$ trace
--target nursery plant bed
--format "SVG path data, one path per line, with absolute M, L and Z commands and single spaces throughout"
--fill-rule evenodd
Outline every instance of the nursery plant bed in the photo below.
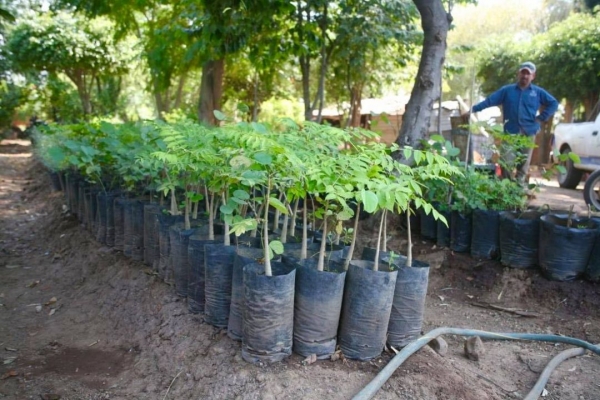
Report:
M 47 173 L 29 157 L 28 148 L 1 143 L 0 151 L 0 344 L 0 398 L 41 398 L 53 394 L 66 398 L 88 399 L 162 398 L 233 398 L 350 399 L 393 357 L 387 353 L 368 362 L 320 360 L 307 366 L 303 357 L 294 354 L 281 363 L 252 365 L 242 360 L 240 344 L 228 338 L 225 332 L 202 322 L 202 316 L 189 313 L 185 302 L 144 264 L 124 257 L 121 252 L 99 244 L 91 233 L 82 228 L 76 218 L 63 211 L 64 194 L 53 191 Z M 557 333 L 600 343 L 600 287 L 587 281 L 557 282 L 546 280 L 538 271 L 506 269 L 497 261 L 478 261 L 469 256 L 437 247 L 433 241 L 415 241 L 414 257 L 431 263 L 423 331 L 445 326 L 476 328 L 499 332 Z M 478 363 L 464 358 L 462 338 L 446 337 L 450 349 L 444 358 L 425 348 L 407 360 L 378 393 L 377 399 L 491 399 L 524 398 L 549 358 L 567 347 L 548 344 L 516 342 L 484 342 L 486 352 Z M 600 373 L 600 356 L 577 357 L 560 365 L 546 387 L 552 399 L 600 399 L 597 377 Z M 375 243 L 377 221 L 368 219 L 361 222 L 357 254 Z M 390 220 L 391 248 L 405 248 L 406 236 L 398 221 Z M 538 317 L 526 318 L 496 309 L 476 307 L 473 303 L 486 303 L 535 313 Z M 580 192 L 572 191 L 574 196 L 555 200 L 584 202 Z M 539 193 L 534 202 L 543 204 L 549 191 Z

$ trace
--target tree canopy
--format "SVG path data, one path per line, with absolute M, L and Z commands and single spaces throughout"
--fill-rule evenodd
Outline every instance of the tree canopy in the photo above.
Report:
M 11 33 L 6 45 L 14 69 L 25 74 L 38 74 L 44 72 L 51 74 L 57 74 L 61 73 L 67 76 L 76 87 L 79 94 L 84 114 L 92 114 L 91 92 L 96 88 L 101 88 L 100 82 L 105 78 L 109 79 L 123 72 L 123 66 L 107 33 L 107 25 L 101 21 L 87 21 L 66 12 L 55 13 L 31 13 L 27 19 L 23 19 L 20 23 Z

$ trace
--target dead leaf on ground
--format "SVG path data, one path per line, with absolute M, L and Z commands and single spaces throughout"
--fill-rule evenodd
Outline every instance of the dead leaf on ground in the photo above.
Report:
M 12 358 L 7 358 L 3 360 L 3 364 L 6 365 L 13 363 L 17 358 L 18 357 L 10 357 Z
M 57 309 L 52 308 L 54 309 L 51 309 L 48 315 L 51 316 L 55 314 L 56 310 Z
M 316 354 L 311 354 L 302 361 L 302 365 L 309 365 L 317 361 L 317 358 Z
M 158 272 L 153 270 L 154 269 L 144 269 L 143 272 L 148 275 L 152 276 L 154 275 L 158 276 Z
M 52 297 L 49 301 L 44 304 L 44 305 L 49 306 L 47 305 L 51 305 L 57 302 L 57 298 L 56 297 Z
M 466 277 L 466 280 L 471 281 L 475 279 L 471 276 L 467 276 L 469 277 Z
M 36 309 L 36 312 L 41 312 L 42 308 L 42 307 L 41 305 L 37 305 L 35 309 Z
M 341 352 L 341 350 L 337 350 L 334 354 L 331 355 L 331 361 L 336 361 L 340 359 L 342 355 Z
M 13 370 L 12 370 L 10 371 L 9 371 L 0 378 L 2 380 L 4 380 L 8 378 L 18 376 L 18 372 Z
M 32 288 L 38 285 L 41 282 L 38 280 L 32 282 L 25 286 L 28 288 Z
M 13 348 L 5 347 L 5 350 L 8 351 L 14 352 L 18 351 L 17 349 Z

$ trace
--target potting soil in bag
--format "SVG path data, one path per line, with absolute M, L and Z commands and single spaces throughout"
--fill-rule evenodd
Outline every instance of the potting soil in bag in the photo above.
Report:
M 492 210 L 483 210 L 477 209 L 473 211 L 472 218 L 472 227 L 470 251 L 472 256 L 488 259 L 496 259 L 499 254 L 499 212 Z
M 334 261 L 325 264 L 324 271 L 317 271 L 318 258 L 300 260 L 296 268 L 296 274 L 294 308 L 294 335 L 293 348 L 294 352 L 303 356 L 314 354 L 320 359 L 326 358 L 335 352 L 336 348 L 338 330 L 342 304 L 346 273 L 343 269 L 343 262 Z
M 368 247 L 364 247 L 361 256 L 361 260 L 370 261 L 375 261 L 376 249 L 374 248 Z M 390 257 L 391 253 L 392 252 L 385 251 L 381 251 L 380 250 L 379 255 L 380 263 L 389 257 Z
M 561 281 L 568 281 L 576 279 L 585 272 L 595 242 L 598 235 L 598 223 L 587 218 L 572 218 L 571 228 L 567 228 L 567 215 L 545 215 L 540 218 L 541 224 L 539 262 L 541 269 L 549 279 Z
M 295 269 L 291 266 L 281 262 L 271 262 L 272 276 L 266 276 L 264 272 L 264 265 L 256 263 L 246 265 L 243 270 L 245 306 L 244 310 L 242 352 L 243 359 L 250 363 L 265 362 L 278 362 L 291 354 L 293 341 Z
M 538 263 L 539 237 L 540 231 L 540 217 L 544 214 L 537 211 L 515 212 L 507 212 L 500 212 L 499 240 L 500 244 L 501 263 L 509 267 L 526 269 L 537 267 Z
M 241 341 L 243 334 L 243 321 L 244 299 L 243 274 L 243 269 L 245 265 L 253 263 L 260 263 L 264 258 L 264 250 L 257 248 L 248 248 L 238 247 L 235 253 L 233 264 L 231 290 L 231 299 L 227 330 L 229 337 L 234 340 Z
M 424 316 L 426 295 L 428 286 L 429 264 L 416 260 L 412 260 L 412 267 L 406 266 L 406 258 L 402 258 L 396 265 L 398 269 L 398 273 L 395 286 L 393 302 L 387 334 L 387 341 L 391 346 L 402 348 L 418 338 L 421 334 L 421 330 Z
M 397 271 L 372 271 L 373 262 L 368 261 L 354 260 L 350 262 L 346 279 L 339 337 L 339 345 L 345 357 L 363 361 L 372 359 L 378 356 L 384 348 L 393 300 Z
M 462 214 L 457 211 L 451 211 L 450 235 L 451 241 L 450 246 L 451 250 L 457 252 L 469 252 L 471 244 L 472 222 L 471 214 L 465 215 Z
M 216 327 L 223 328 L 227 328 L 230 311 L 232 283 L 233 265 L 236 250 L 235 246 L 226 246 L 222 244 L 205 245 L 205 303 L 204 320 L 208 323 Z
M 325 259 L 329 261 L 334 260 L 342 260 L 346 251 L 345 246 L 341 245 L 326 244 Z M 290 265 L 294 265 L 301 260 L 301 249 L 294 249 L 294 245 L 290 247 L 286 244 L 284 247 L 284 252 L 282 256 L 282 261 Z M 319 243 L 307 244 L 307 258 L 313 258 L 318 257 L 321 244 Z

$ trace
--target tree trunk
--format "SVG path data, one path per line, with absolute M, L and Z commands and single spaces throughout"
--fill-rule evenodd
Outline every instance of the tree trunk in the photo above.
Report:
M 310 89 L 310 54 L 299 54 L 299 63 L 301 71 L 302 88 L 304 108 L 304 116 L 306 121 L 312 120 L 312 113 L 313 109 L 311 104 Z M 304 21 L 303 14 L 304 10 L 302 1 L 297 1 L 297 23 L 299 44 L 304 42 Z M 306 5 L 307 19 L 310 19 L 310 10 Z
M 317 95 L 318 103 L 318 112 L 316 120 L 319 125 L 322 121 L 322 113 L 324 106 L 324 95 L 325 77 L 328 65 L 327 42 L 327 30 L 328 26 L 327 22 L 328 4 L 326 1 L 323 6 L 323 16 L 321 26 L 322 47 L 321 48 L 321 66 L 319 79 L 319 83 Z
M 257 122 L 258 118 L 259 97 L 258 93 L 259 85 L 259 77 L 257 73 L 255 73 L 254 83 L 253 88 L 253 97 L 252 118 L 252 122 Z
M 567 99 L 565 107 L 565 111 L 563 115 L 563 119 L 562 122 L 569 123 L 573 122 L 574 112 L 574 101 L 570 100 Z
M 595 112 L 595 107 L 599 100 L 599 97 L 597 92 L 591 92 L 585 97 L 583 102 L 584 106 L 585 114 L 586 121 L 592 121 L 594 110 Z
M 357 85 L 354 85 L 351 90 L 350 96 L 350 100 L 351 106 L 349 118 L 350 119 L 349 126 L 354 127 L 359 127 L 361 122 L 361 108 L 362 88 Z
M 86 82 L 85 75 L 81 70 L 77 70 L 73 71 L 67 71 L 66 73 L 69 78 L 75 84 L 82 106 L 84 117 L 87 121 L 87 117 L 91 114 L 91 104 L 89 92 L 87 88 Z
M 423 47 L 418 71 L 409 102 L 408 102 L 398 137 L 396 141 L 401 147 L 406 146 L 419 147 L 421 140 L 427 138 L 433 106 L 440 94 L 441 75 L 447 46 L 446 41 L 448 30 L 453 17 L 445 10 L 441 0 L 413 0 L 421 16 L 421 22 L 424 33 Z M 394 156 L 401 156 L 400 153 Z
M 221 101 L 223 89 L 224 63 L 224 59 L 214 60 L 205 62 L 203 66 L 200 93 L 200 97 L 198 111 L 198 117 L 201 122 L 211 125 L 217 125 L 218 121 L 214 115 L 214 110 L 220 110 L 221 106 Z
M 187 75 L 187 72 L 183 72 L 181 76 L 179 78 L 178 83 L 175 100 L 174 104 L 174 108 L 177 109 L 181 107 L 182 99 L 183 95 L 183 91 Z
M 155 91 L 154 96 L 155 100 L 156 112 L 156 116 L 160 119 L 162 119 L 163 113 L 164 112 L 166 111 L 161 93 Z

